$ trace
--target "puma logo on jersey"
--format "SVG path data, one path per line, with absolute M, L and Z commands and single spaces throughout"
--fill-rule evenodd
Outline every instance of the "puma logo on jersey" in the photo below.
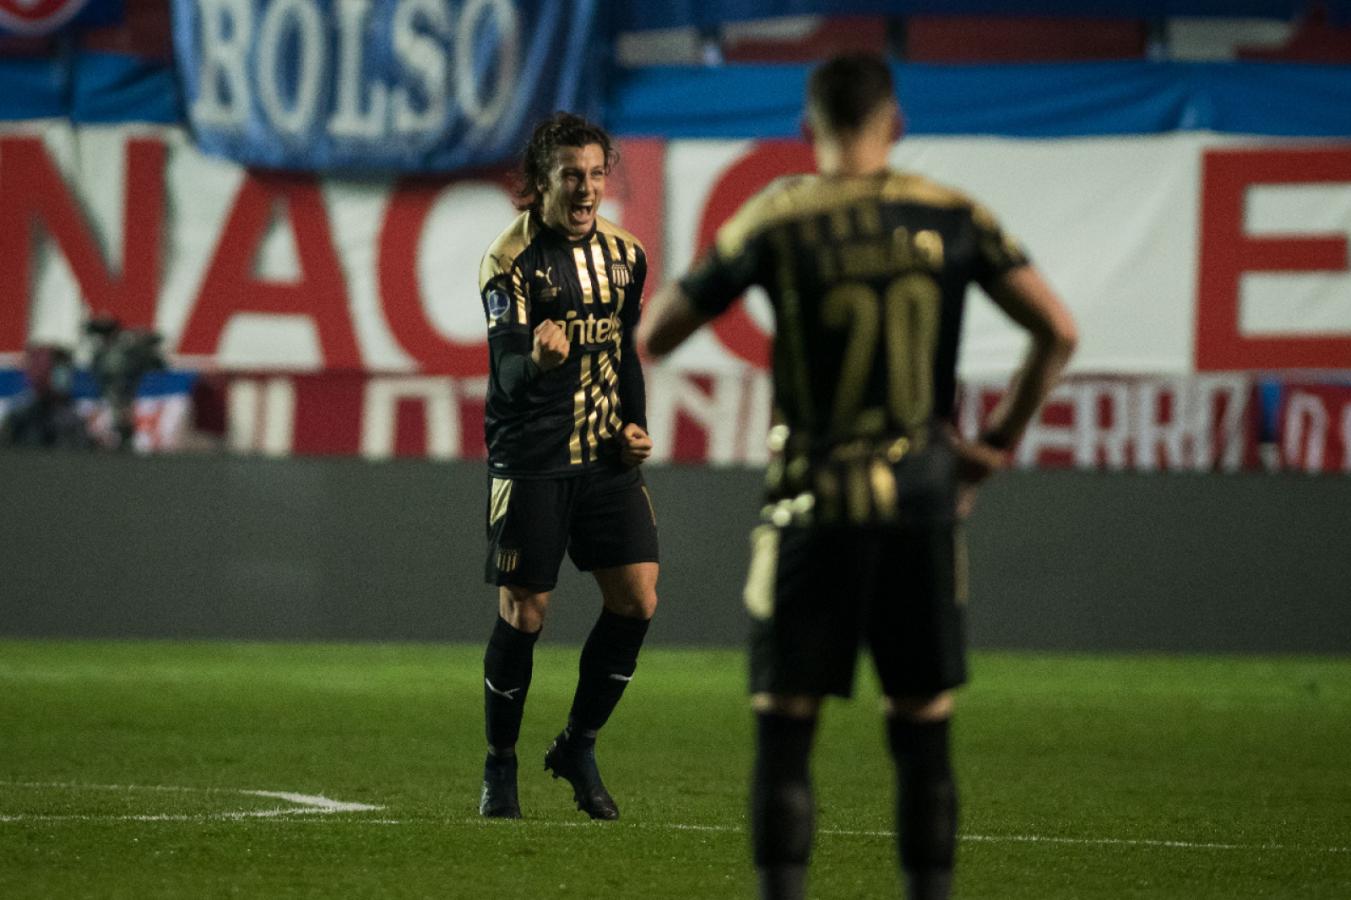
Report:
M 536 279 L 542 279 L 542 285 L 537 280 L 533 288 L 533 293 L 537 295 L 540 299 L 553 299 L 559 294 L 559 288 L 552 282 L 552 266 L 548 266 L 542 271 L 536 268 L 534 275 Z
M 617 673 L 610 673 L 609 676 L 610 679 L 626 683 L 632 681 L 633 677 L 632 675 L 627 676 Z

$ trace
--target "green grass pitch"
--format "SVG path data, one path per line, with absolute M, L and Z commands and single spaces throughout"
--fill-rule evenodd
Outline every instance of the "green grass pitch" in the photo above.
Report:
M 522 741 L 521 823 L 483 822 L 475 815 L 482 754 L 481 648 L 456 646 L 11 641 L 0 641 L 0 898 L 157 897 L 746 898 L 755 896 L 744 826 L 750 735 L 740 652 L 653 648 L 645 653 L 637 677 L 598 746 L 598 760 L 624 815 L 618 823 L 591 823 L 573 809 L 569 789 L 542 771 L 542 753 L 565 716 L 573 684 L 577 649 L 540 644 Z M 1351 898 L 1351 660 L 981 654 L 973 657 L 973 682 L 959 697 L 954 751 L 962 802 L 958 898 Z M 897 896 L 890 775 L 873 683 L 865 677 L 854 702 L 827 705 L 815 763 L 819 815 L 810 893 L 821 900 Z M 318 798 L 379 809 L 326 808 Z

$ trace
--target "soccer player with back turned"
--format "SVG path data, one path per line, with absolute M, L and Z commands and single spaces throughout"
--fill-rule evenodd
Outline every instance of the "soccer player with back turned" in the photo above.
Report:
M 658 554 L 654 511 L 639 466 L 652 450 L 646 431 L 644 381 L 634 342 L 647 263 L 644 249 L 632 235 L 597 215 L 615 153 L 609 135 L 580 117 L 561 112 L 536 127 L 522 159 L 522 199 L 527 208 L 493 243 L 481 262 L 479 285 L 488 328 L 490 375 L 485 420 L 489 473 L 487 581 L 499 586 L 499 614 L 483 659 L 487 750 L 479 812 L 486 817 L 519 818 L 516 746 L 532 672 L 533 654 L 565 549 L 579 569 L 595 574 L 604 606 L 581 652 L 577 687 L 567 723 L 545 755 L 545 768 L 570 782 L 578 808 L 596 819 L 616 819 L 619 810 L 600 778 L 594 755 L 595 740 L 634 674 L 637 657 L 657 603 Z
M 851 694 L 858 646 L 868 644 L 885 695 L 887 740 L 896 765 L 898 850 L 911 899 L 948 898 L 955 854 L 957 798 L 949 758 L 949 726 L 954 690 L 966 677 L 959 519 L 980 480 L 1006 465 L 1006 456 L 1067 361 L 1076 339 L 1072 318 L 1021 249 L 983 207 L 954 190 L 889 167 L 888 156 L 903 127 L 889 69 L 882 59 L 860 55 L 834 58 L 815 69 L 808 83 L 805 124 L 814 147 L 819 174 L 781 179 L 748 202 L 720 229 L 713 249 L 690 274 L 654 299 L 638 339 L 655 357 L 666 354 L 755 283 L 765 287 L 776 315 L 773 361 L 775 408 L 764 522 L 757 530 L 745 598 L 754 620 L 751 642 L 751 701 L 757 716 L 757 751 L 751 791 L 752 843 L 763 898 L 803 898 L 814 816 L 808 758 L 823 696 Z M 956 361 L 966 287 L 974 281 L 1031 337 L 1031 346 L 1004 402 L 993 411 L 979 441 L 958 440 L 953 423 Z

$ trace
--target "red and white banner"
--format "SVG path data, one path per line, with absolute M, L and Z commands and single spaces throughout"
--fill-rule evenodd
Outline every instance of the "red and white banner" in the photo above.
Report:
M 1278 418 L 1278 432 L 1280 436 L 1280 460 L 1282 468 L 1316 473 L 1351 473 L 1351 383 L 1331 384 L 1295 382 L 1284 384 Z
M 233 376 L 227 380 L 228 444 L 234 451 L 272 455 L 360 455 L 370 459 L 413 457 L 447 459 L 484 457 L 483 408 L 486 378 L 328 373 L 299 375 L 280 373 Z M 1231 375 L 1188 378 L 1071 378 L 1057 389 L 1017 449 L 1015 464 L 1023 468 L 1080 468 L 1116 471 L 1235 471 L 1255 465 L 1257 433 L 1253 383 L 1248 377 Z M 766 372 L 692 373 L 665 367 L 651 371 L 649 427 L 654 439 L 654 461 L 762 464 L 767 458 L 765 443 L 771 412 L 771 384 Z M 979 431 L 980 418 L 1000 400 L 1003 385 L 978 382 L 962 388 L 959 427 L 970 438 Z
M 471 377 L 484 374 L 487 364 L 476 276 L 480 253 L 514 213 L 503 179 L 482 177 L 359 182 L 249 171 L 199 155 L 176 128 L 28 123 L 0 129 L 0 353 L 16 354 L 29 339 L 71 344 L 89 309 L 115 314 L 130 326 L 157 328 L 180 363 L 227 369 L 349 370 Z M 908 139 L 898 144 L 893 160 L 982 198 L 1024 242 L 1077 316 L 1082 336 L 1074 371 L 1169 376 L 1211 371 L 1351 368 L 1351 275 L 1347 268 L 1347 234 L 1351 227 L 1351 144 L 1310 145 L 1193 133 L 1151 137 L 1021 140 L 969 137 Z M 736 205 L 780 173 L 810 169 L 810 155 L 798 142 L 627 141 L 603 210 L 645 240 L 654 266 L 650 287 L 685 269 Z M 739 372 L 766 366 L 769 322 L 764 303 L 754 296 L 675 356 L 679 371 Z M 967 318 L 961 370 L 967 378 L 1003 377 L 1016 366 L 1024 339 L 988 302 L 974 301 Z
M 114 315 L 127 326 L 157 329 L 175 365 L 226 375 L 229 442 L 241 450 L 451 458 L 481 456 L 486 343 L 475 279 L 481 252 L 515 213 L 504 176 L 350 182 L 252 171 L 201 156 L 177 128 L 32 122 L 0 128 L 0 357 L 13 363 L 28 341 L 74 344 L 90 312 Z M 1031 141 L 972 137 L 907 139 L 892 161 L 978 196 L 1020 237 L 1076 315 L 1082 338 L 1071 373 L 1018 451 L 1020 465 L 1232 471 L 1254 463 L 1255 407 L 1246 371 L 1351 369 L 1351 280 L 1346 251 L 1351 222 L 1351 143 L 1318 145 L 1181 133 L 1154 137 Z M 790 142 L 629 140 L 609 185 L 604 212 L 640 236 L 650 251 L 649 291 L 688 267 L 739 203 L 779 175 L 812 167 L 806 146 Z M 771 402 L 766 370 L 771 319 L 763 298 L 754 293 L 649 375 L 649 415 L 660 459 L 758 463 Z M 964 429 L 974 433 L 974 410 L 987 410 L 1023 354 L 1025 337 L 975 291 L 966 317 L 962 357 Z M 1288 392 L 1281 456 L 1289 468 L 1346 470 L 1348 417 L 1339 391 L 1310 384 Z

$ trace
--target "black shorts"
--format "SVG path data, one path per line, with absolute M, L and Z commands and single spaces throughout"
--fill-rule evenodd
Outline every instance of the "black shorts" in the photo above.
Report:
M 965 636 L 965 559 L 956 525 L 946 523 L 861 527 L 759 527 L 752 536 L 755 547 L 745 594 L 747 606 L 754 619 L 751 636 L 751 691 L 756 693 L 851 696 L 859 646 L 869 646 L 885 696 L 926 697 L 957 686 L 966 681 Z
M 489 547 L 484 576 L 489 584 L 519 586 L 542 592 L 553 589 L 565 550 L 579 570 L 585 571 L 659 560 L 655 511 L 640 470 L 604 465 L 580 474 L 559 477 L 510 479 L 490 476 L 487 527 Z

